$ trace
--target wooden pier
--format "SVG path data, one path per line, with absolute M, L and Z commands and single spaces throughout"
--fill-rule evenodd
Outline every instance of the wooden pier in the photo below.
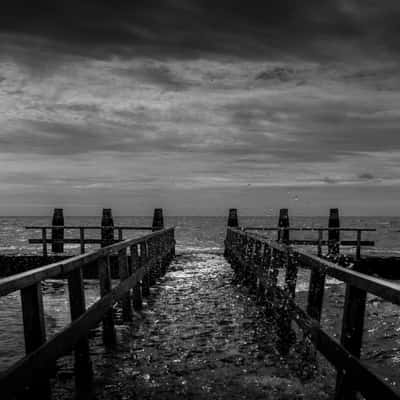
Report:
M 51 398 L 51 375 L 58 358 L 73 352 L 76 390 L 78 397 L 87 398 L 93 379 L 93 372 L 88 332 L 101 322 L 103 345 L 111 349 L 116 345 L 116 336 L 113 306 L 118 302 L 123 322 L 133 322 L 134 310 L 141 311 L 143 297 L 149 296 L 151 286 L 164 275 L 175 254 L 175 228 L 165 228 L 162 209 L 155 209 L 152 226 L 136 226 L 114 225 L 111 209 L 104 209 L 99 226 L 77 226 L 65 224 L 63 209 L 55 209 L 51 226 L 30 226 L 26 228 L 41 233 L 41 237 L 30 238 L 29 243 L 41 246 L 42 255 L 1 258 L 4 277 L 0 279 L 0 297 L 19 290 L 21 298 L 26 356 L 0 374 L 0 392 L 3 398 Z M 276 345 L 282 357 L 287 357 L 297 340 L 308 341 L 310 362 L 316 363 L 316 351 L 320 352 L 337 371 L 336 400 L 356 400 L 359 392 L 365 399 L 400 399 L 399 393 L 377 376 L 360 360 L 367 294 L 371 293 L 400 306 L 400 285 L 370 274 L 379 274 L 378 270 L 371 267 L 372 261 L 362 254 L 363 247 L 373 246 L 374 242 L 363 237 L 364 232 L 372 232 L 376 229 L 359 227 L 340 227 L 339 209 L 331 209 L 326 227 L 291 227 L 289 209 L 281 209 L 277 226 L 240 226 L 236 208 L 229 211 L 224 250 L 224 255 L 234 271 L 236 281 L 249 288 L 256 302 L 265 309 L 265 319 L 276 324 L 279 339 Z M 67 279 L 71 323 L 53 337 L 47 337 L 45 328 L 42 289 L 43 281 L 50 279 Z M 346 284 L 340 342 L 328 335 L 320 326 L 327 277 L 333 277 Z M 306 309 L 302 309 L 296 301 L 297 272 L 302 268 L 310 270 Z M 100 299 L 87 309 L 85 305 L 84 278 L 98 279 Z M 80 254 L 72 256 L 65 253 L 65 244 L 75 244 Z M 306 232 L 316 234 L 314 239 L 294 239 L 294 233 Z M 125 238 L 124 231 L 142 231 L 139 237 Z M 344 257 L 341 250 L 345 247 L 354 248 L 354 255 Z M 77 232 L 77 237 L 67 238 L 65 232 Z M 88 231 L 98 232 L 99 236 L 88 235 Z M 344 232 L 355 237 L 343 239 Z M 20 257 L 21 265 L 11 267 Z M 312 252 L 303 250 L 305 246 L 314 248 Z M 112 280 L 117 278 L 119 283 L 113 286 Z M 87 248 L 98 244 L 97 250 Z M 275 237 L 265 237 L 266 233 Z
M 365 366 L 360 360 L 367 293 L 371 293 L 400 306 L 400 285 L 359 272 L 361 268 L 361 246 L 370 246 L 372 242 L 360 240 L 362 232 L 371 229 L 357 228 L 340 228 L 337 208 L 330 212 L 329 227 L 313 229 L 318 233 L 318 239 L 310 241 L 290 240 L 290 231 L 303 231 L 303 228 L 289 228 L 288 209 L 282 209 L 280 215 L 278 228 L 258 227 L 239 227 L 237 210 L 230 210 L 225 245 L 225 256 L 234 270 L 238 280 L 254 290 L 260 303 L 265 304 L 267 315 L 273 317 L 277 324 L 280 337 L 279 350 L 284 355 L 288 353 L 296 338 L 292 325 L 293 320 L 315 347 L 337 369 L 336 393 L 335 398 L 339 400 L 356 400 L 358 392 L 367 399 L 399 399 L 400 395 Z M 340 342 L 329 336 L 320 326 L 325 284 L 327 276 L 338 279 L 346 284 L 346 288 Z M 296 303 L 296 290 L 298 268 L 305 268 L 311 270 L 306 311 L 301 308 Z M 327 260 L 330 256 L 339 254 L 339 247 L 344 245 L 356 246 L 356 254 L 353 260 L 352 268 L 346 268 Z M 250 233 L 251 230 L 261 232 L 267 230 L 276 230 L 278 234 L 278 241 L 268 240 L 259 233 Z M 340 234 L 343 230 L 356 232 L 356 241 L 340 241 Z M 318 245 L 318 252 L 315 256 L 295 247 L 299 245 Z M 278 284 L 278 274 L 284 274 L 283 287 Z M 324 231 L 328 231 L 328 240 L 323 240 L 322 235 Z M 329 251 L 324 256 L 322 248 L 325 244 Z
M 143 296 L 149 296 L 149 289 L 159 277 L 163 276 L 175 254 L 174 228 L 163 228 L 162 210 L 156 210 L 153 227 L 149 228 L 153 232 L 137 238 L 123 240 L 120 235 L 117 242 L 113 237 L 111 210 L 107 209 L 103 214 L 103 221 L 109 222 L 101 226 L 102 238 L 100 243 L 103 248 L 0 279 L 0 297 L 16 291 L 20 291 L 23 317 L 26 356 L 0 375 L 0 391 L 2 398 L 13 398 L 17 395 L 43 399 L 50 398 L 51 394 L 49 381 L 52 367 L 58 358 L 72 351 L 75 355 L 75 380 L 78 393 L 85 393 L 92 382 L 92 370 L 89 352 L 88 331 L 101 321 L 103 325 L 103 340 L 105 346 L 115 346 L 116 338 L 112 308 L 117 301 L 121 304 L 123 320 L 128 322 L 132 320 L 132 307 L 140 310 Z M 67 277 L 70 305 L 71 323 L 50 339 L 46 338 L 41 284 L 45 279 Z M 83 284 L 83 272 L 87 266 L 94 263 L 97 265 L 100 290 L 100 299 L 87 309 L 85 305 L 85 296 Z M 67 241 L 62 237 L 63 229 L 70 229 L 62 225 L 41 228 L 43 232 L 52 228 L 52 251 L 59 252 L 63 250 L 62 245 Z M 112 288 L 110 265 L 110 256 L 116 256 L 120 283 Z M 44 234 L 43 250 L 48 242 Z M 60 212 L 57 208 L 55 214 L 60 216 Z M 83 231 L 84 227 L 73 227 Z

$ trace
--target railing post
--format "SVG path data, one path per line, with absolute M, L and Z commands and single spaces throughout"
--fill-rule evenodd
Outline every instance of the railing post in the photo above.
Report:
M 42 228 L 42 251 L 43 257 L 47 257 L 48 256 L 47 243 L 47 232 L 46 228 Z
M 100 284 L 100 296 L 103 297 L 111 292 L 112 286 L 111 281 L 110 262 L 110 258 L 108 254 L 98 260 L 98 268 Z M 111 347 L 116 344 L 116 334 L 114 324 L 113 310 L 111 306 L 104 316 L 103 321 L 103 340 L 105 345 Z
M 129 271 L 128 260 L 126 252 L 126 247 L 118 252 L 118 265 L 120 281 L 122 282 L 129 278 Z M 124 322 L 128 322 L 132 321 L 132 311 L 129 292 L 122 297 L 120 303 L 122 310 L 122 318 Z
M 361 353 L 366 301 L 367 293 L 363 290 L 351 285 L 347 282 L 346 287 L 344 307 L 342 322 L 341 343 L 353 356 L 360 358 Z M 353 389 L 351 380 L 346 375 L 346 370 L 342 370 L 337 372 L 335 400 L 356 400 L 356 391 Z
M 75 361 L 74 365 L 75 373 L 75 383 L 78 393 L 83 391 L 84 392 L 89 389 L 93 378 L 92 364 L 90 358 L 90 353 L 88 337 L 83 337 L 76 343 L 74 351 Z M 86 308 L 84 286 L 82 272 L 82 268 L 77 268 L 70 273 L 68 279 L 69 299 L 70 305 L 71 321 L 75 320 L 85 313 Z
M 340 251 L 340 230 L 330 229 L 328 232 L 328 254 L 333 255 L 338 255 Z M 340 228 L 339 209 L 337 208 L 330 208 L 330 214 L 328 224 L 328 228 Z
M 112 210 L 109 208 L 104 208 L 103 210 L 101 222 L 101 247 L 105 247 L 114 243 L 114 223 L 112 215 Z
M 280 229 L 278 232 L 278 241 L 284 243 L 289 244 L 290 236 L 289 230 L 285 228 L 289 228 L 290 224 L 289 223 L 289 218 L 288 209 L 284 208 L 283 207 L 280 211 L 279 217 L 278 226 Z
M 145 242 L 141 242 L 139 246 L 140 248 L 140 264 L 141 268 L 144 268 L 144 273 L 142 281 L 142 295 L 146 297 L 150 294 L 150 287 L 149 272 L 147 262 L 147 243 Z
M 154 210 L 152 226 L 152 232 L 164 229 L 163 209 L 161 208 L 155 208 Z
M 279 307 L 278 328 L 280 339 L 278 343 L 281 354 L 288 354 L 291 346 L 295 343 L 296 339 L 295 333 L 292 327 L 290 312 L 291 302 L 293 302 L 295 298 L 295 291 L 297 280 L 297 265 L 293 262 L 289 248 L 288 248 L 282 257 L 286 262 L 285 285 L 283 293 L 283 298 Z
M 230 210 L 229 208 L 229 213 L 227 225 L 229 227 L 237 228 L 239 227 L 238 218 L 238 213 L 236 208 L 231 208 Z
M 46 340 L 46 333 L 44 315 L 43 301 L 41 289 L 41 282 L 21 289 L 21 297 L 24 332 L 26 355 L 32 352 L 42 345 Z M 29 396 L 32 398 L 50 399 L 51 395 L 50 383 L 46 371 L 35 377 L 36 384 L 29 388 Z
M 64 239 L 64 229 L 62 228 L 52 228 L 52 252 L 55 253 L 63 253 L 64 251 L 64 245 L 63 241 Z M 61 208 L 55 208 L 53 213 L 52 224 L 54 226 L 64 226 L 64 220 L 63 209 Z
M 133 289 L 132 298 L 133 306 L 135 310 L 141 310 L 143 305 L 142 303 L 141 282 L 138 282 L 134 288 Z M 134 274 L 140 267 L 138 252 L 138 248 L 137 245 L 134 245 L 130 247 L 131 264 L 131 274 Z

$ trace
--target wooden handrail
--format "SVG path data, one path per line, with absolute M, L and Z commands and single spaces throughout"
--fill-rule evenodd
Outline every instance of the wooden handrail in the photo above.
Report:
M 242 227 L 243 230 L 250 230 L 273 231 L 280 231 L 284 230 L 289 231 L 343 231 L 356 232 L 361 231 L 370 232 L 374 232 L 377 230 L 374 228 L 365 228 L 353 227 L 355 228 L 349 227 L 344 228 L 336 227 L 338 228 L 326 227 L 272 227 Z
M 108 346 L 114 345 L 116 340 L 112 307 L 118 301 L 122 304 L 122 317 L 124 321 L 132 321 L 132 288 L 135 295 L 135 304 L 141 304 L 142 297 L 149 294 L 149 285 L 166 272 L 166 267 L 175 255 L 174 227 L 159 230 L 144 236 L 119 242 L 89 253 L 77 256 L 25 272 L 0 279 L 0 296 L 4 296 L 17 290 L 21 291 L 22 306 L 24 325 L 26 356 L 0 374 L 0 393 L 6 398 L 14 398 L 14 394 L 29 390 L 27 398 L 50 398 L 50 389 L 48 367 L 53 365 L 56 359 L 72 350 L 75 352 L 76 385 L 78 390 L 84 390 L 91 381 L 92 372 L 87 332 L 103 319 L 103 343 Z M 68 277 L 68 288 L 70 299 L 71 323 L 61 331 L 48 340 L 46 338 L 41 283 L 45 279 L 59 277 Z M 82 269 L 92 262 L 97 262 L 100 285 L 100 299 L 85 311 L 85 302 Z M 120 283 L 115 287 L 111 287 L 110 255 L 117 254 Z
M 400 306 L 400 284 L 371 276 L 352 269 L 342 267 L 332 262 L 310 254 L 291 245 L 270 240 L 258 234 L 251 234 L 239 228 L 228 227 L 225 245 L 225 255 L 235 271 L 237 277 L 245 283 L 254 287 L 258 298 L 264 300 L 268 311 L 276 318 L 279 338 L 278 345 L 281 352 L 286 353 L 293 343 L 294 332 L 291 328 L 290 321 L 295 321 L 309 337 L 316 347 L 337 369 L 336 399 L 341 400 L 356 399 L 355 392 L 361 392 L 366 399 L 375 399 L 378 395 L 386 399 L 400 399 L 400 394 L 372 372 L 360 361 L 363 327 L 366 303 L 366 294 L 370 293 Z M 340 343 L 328 335 L 321 327 L 319 322 L 321 317 L 326 276 L 330 276 L 346 283 L 346 290 Z M 298 267 L 311 269 L 307 306 L 307 311 L 302 310 L 295 302 L 295 291 Z M 284 267 L 286 271 L 284 289 L 277 285 L 278 267 Z
M 101 226 L 89 226 L 79 225 L 73 226 L 68 225 L 64 226 L 50 225 L 45 225 L 41 226 L 25 226 L 25 229 L 29 230 L 50 229 L 83 229 L 96 230 L 100 230 L 105 227 Z M 128 226 L 121 225 L 117 226 L 107 226 L 107 228 L 117 230 L 150 230 L 154 229 L 150 226 Z
M 160 230 L 138 238 L 129 239 L 85 254 L 80 255 L 41 267 L 0 279 L 0 296 L 3 296 L 12 292 L 42 281 L 42 280 L 56 277 L 63 274 L 69 273 L 75 269 L 80 268 L 105 256 L 114 253 L 131 246 L 140 244 L 149 240 L 152 238 L 174 230 L 174 228 L 167 228 L 169 229 Z

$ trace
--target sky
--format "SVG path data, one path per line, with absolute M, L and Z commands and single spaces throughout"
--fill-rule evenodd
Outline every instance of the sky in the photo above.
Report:
M 0 17 L 0 215 L 50 215 L 54 207 L 64 207 L 66 215 L 98 215 L 103 207 L 112 207 L 115 215 L 151 215 L 153 207 L 163 207 L 166 215 L 226 215 L 228 208 L 237 207 L 242 215 L 277 215 L 279 208 L 286 207 L 295 215 L 328 215 L 329 207 L 340 207 L 342 215 L 400 215 L 400 40 L 400 2 L 396 0 L 254 0 L 76 1 L 42 1 L 4 0 Z

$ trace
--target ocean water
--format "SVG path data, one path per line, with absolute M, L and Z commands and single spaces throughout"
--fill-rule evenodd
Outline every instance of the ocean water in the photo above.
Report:
M 394 385 L 400 385 L 400 379 L 396 375 L 400 362 L 400 308 L 373 296 L 369 296 L 365 324 L 363 358 L 377 373 Z M 202 255 L 203 259 L 208 257 L 215 262 L 215 255 L 222 255 L 226 224 L 226 217 L 167 217 L 165 221 L 167 226 L 176 226 L 177 254 L 187 257 Z M 3 370 L 24 355 L 24 345 L 21 310 L 19 292 L 0 298 L 0 370 Z M 376 232 L 365 233 L 363 239 L 375 240 L 376 247 L 363 249 L 363 254 L 400 254 L 400 217 L 341 217 L 342 227 L 362 227 L 377 228 Z M 35 237 L 40 238 L 40 231 L 25 230 L 25 226 L 40 225 L 49 225 L 52 218 L 28 217 L 1 217 L 0 222 L 0 254 L 41 254 L 41 245 L 29 245 L 28 239 Z M 65 281 L 53 280 L 44 283 L 44 301 L 47 333 L 50 337 L 67 325 L 70 320 L 68 312 L 68 293 Z M 333 279 L 327 281 L 327 289 L 322 320 L 323 327 L 332 335 L 338 338 L 340 333 L 340 322 L 344 297 L 344 285 Z M 291 219 L 291 226 L 304 227 L 314 227 L 327 226 L 327 217 L 295 217 Z M 242 226 L 276 226 L 277 217 L 247 217 L 239 219 Z M 115 217 L 115 225 L 151 225 L 151 217 Z M 308 286 L 308 271 L 300 271 L 297 289 L 299 301 L 304 303 Z M 100 217 L 66 217 L 66 225 L 99 225 Z M 96 281 L 87 281 L 85 291 L 88 306 L 97 300 L 99 291 Z M 316 233 L 310 232 L 292 233 L 294 238 L 316 238 Z M 71 254 L 79 253 L 79 245 L 66 246 L 66 253 Z M 140 236 L 147 232 L 126 231 L 124 238 Z M 77 232 L 67 232 L 66 237 L 77 237 Z M 354 234 L 348 233 L 343 238 L 354 239 Z M 351 252 L 355 249 L 347 248 L 345 252 Z M 91 237 L 99 234 L 93 231 Z

